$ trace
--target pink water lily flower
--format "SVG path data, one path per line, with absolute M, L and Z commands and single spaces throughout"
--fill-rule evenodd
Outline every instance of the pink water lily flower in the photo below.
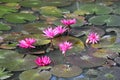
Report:
M 25 38 L 24 40 L 20 40 L 18 46 L 22 48 L 34 48 L 36 47 L 32 45 L 37 41 L 33 38 Z
M 73 19 L 65 19 L 61 20 L 61 23 L 67 26 L 69 26 L 76 23 L 76 19 L 75 18 Z
M 99 40 L 100 42 L 100 38 L 98 34 L 93 32 L 91 34 L 90 32 L 86 40 L 86 43 L 92 43 L 93 44 L 98 43 Z
M 35 63 L 39 66 L 46 66 L 50 64 L 51 63 L 51 59 L 47 56 L 41 56 L 43 57 L 38 57 L 35 59 Z
M 66 41 L 61 43 L 60 42 L 59 46 L 60 52 L 61 50 L 63 55 L 64 53 L 64 57 L 66 52 L 66 51 L 72 48 L 72 43 Z
M 48 28 L 43 31 L 45 37 L 46 36 L 47 38 L 51 38 L 52 39 L 53 38 L 58 34 L 56 30 L 51 27 Z
M 63 34 L 67 29 L 61 26 L 57 26 L 54 30 L 59 34 Z

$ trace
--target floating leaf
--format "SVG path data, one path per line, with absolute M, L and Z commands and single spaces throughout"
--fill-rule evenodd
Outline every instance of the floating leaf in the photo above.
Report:
M 103 5 L 93 4 L 87 4 L 82 6 L 81 5 L 80 10 L 87 13 L 88 14 L 94 14 L 92 13 L 101 14 L 109 14 L 112 10 L 112 9 L 108 7 Z
M 118 28 L 109 28 L 105 30 L 108 32 L 110 32 L 114 31 L 115 32 L 117 36 L 116 35 L 116 39 L 114 43 L 120 43 L 120 29 Z
M 100 16 L 95 16 L 89 19 L 89 22 L 95 25 L 101 25 L 106 24 L 108 26 L 120 26 L 119 20 L 120 22 L 120 16 L 114 15 L 102 15 Z
M 34 33 L 39 34 L 37 33 L 42 33 L 42 29 L 43 30 L 47 27 L 49 26 L 44 22 L 40 22 L 38 23 L 31 23 L 24 25 L 24 29 L 23 30 L 28 32 L 29 33 Z
M 11 28 L 11 27 L 3 23 L 0 23 L 0 30 L 10 30 Z
M 114 52 L 106 50 L 107 49 L 99 49 L 94 53 L 92 53 L 93 56 L 102 58 L 106 58 L 113 54 L 116 54 Z
M 80 75 L 80 74 L 82 71 L 82 69 L 78 68 L 80 67 L 74 66 L 72 64 L 72 66 L 65 64 L 60 64 L 55 66 L 54 66 L 51 71 L 53 75 L 56 75 L 58 77 L 64 77 L 68 78 L 73 77 Z
M 64 36 L 62 37 L 55 38 L 53 39 L 53 43 L 57 48 L 59 44 L 60 43 L 66 41 L 72 42 L 73 44 L 73 48 L 67 51 L 66 54 L 67 55 L 71 54 L 82 51 L 82 49 L 83 51 L 85 47 L 83 42 L 79 39 L 74 37 Z
M 28 70 L 21 73 L 19 77 L 20 80 L 28 80 L 26 79 L 33 80 L 50 80 L 51 76 L 51 73 L 48 71 L 44 71 L 46 70 L 41 71 L 38 69 L 31 69 L 33 70 Z
M 0 2 L 4 2 L 11 3 L 20 2 L 22 0 L 0 0 Z
M 3 80 L 8 78 L 12 76 L 14 74 L 10 73 L 10 71 L 5 71 L 5 68 L 1 68 L 0 66 L 0 80 Z
M 68 63 L 69 61 L 71 64 L 76 65 L 82 68 L 88 68 L 95 67 L 103 65 L 106 61 L 107 60 L 103 58 L 99 58 L 87 55 L 82 55 L 84 56 L 78 55 L 71 55 L 67 56 Z
M 16 42 L 12 43 L 8 44 L 10 43 L 4 43 L 0 45 L 0 48 L 5 49 L 15 49 L 18 43 Z
M 36 57 L 31 55 L 27 55 L 27 56 L 23 58 L 24 55 L 22 54 L 20 54 L 14 51 L 9 51 L 9 54 L 8 54 L 3 57 L 5 58 L 0 61 L 0 65 L 8 69 L 9 70 L 14 71 L 18 71 L 30 69 L 36 67 L 36 63 L 35 65 L 34 61 Z M 5 51 L 5 53 L 6 53 L 6 52 Z M 8 53 L 8 52 L 7 51 L 7 53 Z
M 62 11 L 56 7 L 52 6 L 45 6 L 40 8 L 40 12 L 42 15 L 49 16 L 62 17 Z M 49 12 L 49 13 L 48 14 L 48 12 Z
M 118 67 L 114 67 L 106 68 L 108 67 L 104 67 L 100 68 L 100 72 L 99 70 L 100 74 L 99 72 L 97 79 L 96 77 L 96 80 L 119 80 L 120 79 L 119 75 L 120 77 L 119 71 L 120 73 L 120 68 Z
M 119 7 L 115 9 L 114 12 L 116 14 L 120 14 L 120 7 Z
M 12 13 L 14 14 L 9 14 L 4 16 L 4 19 L 9 22 L 12 23 L 25 23 L 27 21 L 32 21 L 36 20 L 36 16 L 33 15 L 28 13 Z
M 14 12 L 16 12 L 18 11 L 14 8 L 6 6 L 2 6 L 1 4 L 0 9 L 0 13 L 1 11 L 0 16 L 1 19 L 3 17 L 3 15 Z M 6 0 L 4 0 L 4 1 L 5 1 Z
M 42 2 L 41 0 L 23 0 L 25 1 L 21 1 L 20 4 L 21 6 L 28 7 L 41 7 L 43 3 Z

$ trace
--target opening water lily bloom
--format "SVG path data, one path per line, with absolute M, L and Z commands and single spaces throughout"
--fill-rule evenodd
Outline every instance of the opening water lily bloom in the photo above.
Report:
M 92 43 L 93 44 L 98 43 L 99 40 L 100 42 L 100 38 L 98 34 L 93 32 L 91 34 L 90 32 L 86 40 L 86 43 Z
M 46 36 L 47 38 L 51 38 L 52 39 L 53 38 L 58 34 L 56 30 L 51 27 L 48 28 L 43 31 L 45 37 Z
M 61 26 L 57 26 L 54 30 L 58 33 L 56 34 L 63 34 L 67 29 Z
M 59 44 L 59 48 L 61 52 L 62 50 L 62 54 L 64 54 L 64 57 L 66 52 L 66 51 L 72 48 L 72 43 L 66 41 L 64 42 Z
M 24 40 L 20 40 L 18 46 L 22 48 L 34 48 L 36 47 L 32 45 L 37 41 L 33 38 L 25 38 Z
M 35 63 L 39 66 L 46 66 L 50 64 L 51 63 L 51 59 L 47 56 L 41 56 L 43 57 L 38 57 L 35 59 Z
M 61 23 L 65 25 L 65 26 L 69 26 L 76 23 L 76 19 L 75 18 L 73 19 L 65 19 L 61 20 Z

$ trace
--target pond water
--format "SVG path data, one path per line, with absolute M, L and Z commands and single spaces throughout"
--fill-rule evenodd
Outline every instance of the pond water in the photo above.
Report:
M 0 80 L 120 80 L 120 40 L 120 0 L 0 0 Z M 59 27 L 62 26 L 63 32 L 60 28 L 56 30 L 56 27 Z M 59 35 L 58 33 L 59 30 Z

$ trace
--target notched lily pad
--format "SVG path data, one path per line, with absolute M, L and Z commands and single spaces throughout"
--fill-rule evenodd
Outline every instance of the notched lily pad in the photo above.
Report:
M 68 78 L 73 77 L 80 75 L 81 72 L 82 74 L 82 69 L 79 68 L 79 67 L 71 65 L 72 66 L 65 64 L 60 64 L 55 66 L 54 66 L 51 71 L 52 74 L 59 77 L 64 77 Z
M 120 26 L 119 20 L 120 22 L 120 16 L 114 15 L 102 15 L 100 16 L 95 16 L 89 19 L 89 22 L 95 25 L 101 25 L 106 24 L 108 26 Z
M 115 32 L 116 34 L 116 39 L 114 43 L 120 43 L 120 29 L 118 28 L 110 28 L 106 29 L 106 32 Z
M 42 15 L 49 16 L 62 17 L 62 11 L 56 7 L 52 6 L 45 6 L 40 8 L 40 12 Z M 49 13 L 48 14 L 48 12 L 49 12 Z
M 14 14 L 9 14 L 4 16 L 4 19 L 9 22 L 12 23 L 25 23 L 27 21 L 32 21 L 36 20 L 36 16 L 32 15 L 34 14 L 24 13 L 12 13 Z
M 108 14 L 113 10 L 111 8 L 103 5 L 93 4 L 87 4 L 80 7 L 81 12 L 82 11 L 86 14 L 94 14 L 92 13 L 101 14 Z
M 107 60 L 103 58 L 99 58 L 87 55 L 82 55 L 84 56 L 78 55 L 71 55 L 67 56 L 68 63 L 69 62 L 74 65 L 76 65 L 82 68 L 89 68 L 93 67 L 102 66 L 106 61 Z
M 29 33 L 34 33 L 39 34 L 37 33 L 42 33 L 42 29 L 43 30 L 47 27 L 49 26 L 44 22 L 40 22 L 38 23 L 32 23 L 24 25 L 24 26 L 23 30 L 28 32 Z
M 119 75 L 120 76 L 119 72 L 120 74 L 120 68 L 118 67 L 113 67 L 109 68 L 105 67 L 102 67 L 99 72 L 100 72 L 97 78 L 95 79 L 98 80 L 119 80 L 120 79 Z
M 21 1 L 22 0 L 0 0 L 0 2 L 12 3 L 13 3 Z
M 33 80 L 50 80 L 51 76 L 52 76 L 50 72 L 45 70 L 41 71 L 38 69 L 31 69 L 33 70 L 28 70 L 21 73 L 19 77 L 20 80 L 28 80 L 26 79 Z
M 77 38 L 67 36 L 63 36 L 63 37 L 54 38 L 53 41 L 53 45 L 54 43 L 55 47 L 58 47 L 59 43 L 66 41 L 72 42 L 73 44 L 73 48 L 67 51 L 66 54 L 67 55 L 71 54 L 82 51 L 85 49 L 84 43 L 79 39 Z
M 10 71 L 5 71 L 5 68 L 1 68 L 0 66 L 0 80 L 3 80 L 8 78 L 12 76 L 14 74 L 10 73 Z
M 4 6 L 1 5 L 0 8 L 0 13 L 1 11 L 0 16 L 1 19 L 3 17 L 3 15 L 14 12 L 18 12 L 17 11 L 16 9 L 12 7 Z M 4 1 L 5 1 L 6 0 L 4 0 Z
M 5 49 L 15 49 L 18 43 L 17 42 L 13 42 L 13 43 L 8 44 L 10 43 L 4 43 L 0 45 L 0 48 Z
M 113 53 L 114 55 L 114 52 L 104 49 L 98 49 L 96 52 L 92 53 L 93 56 L 101 58 L 106 58 L 112 55 Z
M 10 30 L 12 28 L 6 24 L 2 23 L 0 23 L 0 30 L 6 31 L 4 30 Z
M 11 54 L 6 55 L 3 57 L 5 57 L 1 62 L 0 60 L 0 65 L 1 65 L 9 70 L 14 71 L 18 71 L 30 69 L 36 67 L 36 65 L 34 61 L 36 57 L 31 55 L 27 55 L 25 58 L 23 54 L 20 54 L 14 51 L 11 51 Z M 9 51 L 9 53 L 10 53 L 10 52 Z

